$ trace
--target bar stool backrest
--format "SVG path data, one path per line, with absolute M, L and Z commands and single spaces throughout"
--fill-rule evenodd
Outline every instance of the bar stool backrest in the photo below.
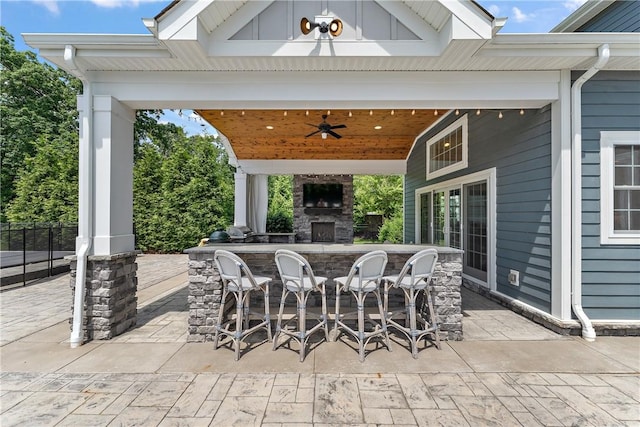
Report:
M 237 291 L 242 287 L 243 275 L 247 278 L 253 287 L 257 287 L 258 286 L 251 272 L 245 262 L 240 257 L 233 253 L 225 250 L 216 250 L 214 254 L 214 259 L 222 280 L 228 286 L 231 291 Z
M 348 288 L 352 281 L 356 276 L 359 280 L 359 286 L 363 287 L 368 283 L 374 281 L 378 282 L 382 278 L 388 259 L 386 252 L 381 250 L 377 250 L 365 254 L 355 261 L 351 268 L 345 285 L 345 289 Z
M 429 281 L 433 274 L 438 257 L 437 249 L 430 248 L 418 252 L 408 259 L 398 277 L 396 282 L 396 286 L 400 286 L 407 287 L 411 286 L 415 289 L 423 289 L 427 286 Z M 407 284 L 405 278 L 411 278 Z
M 284 249 L 278 249 L 275 254 L 275 261 L 284 286 L 290 290 L 298 292 L 303 290 L 305 276 L 308 277 L 313 289 L 317 289 L 317 285 L 313 271 L 310 265 L 306 259 L 296 252 Z

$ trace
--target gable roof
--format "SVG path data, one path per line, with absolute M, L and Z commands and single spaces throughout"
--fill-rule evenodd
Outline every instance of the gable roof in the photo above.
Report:
M 601 44 L 609 44 L 612 56 L 604 69 L 638 69 L 640 45 L 637 35 L 624 33 L 496 34 L 502 24 L 471 0 L 342 0 L 288 1 L 201 0 L 173 2 L 154 18 L 143 20 L 151 35 L 47 34 L 23 34 L 26 43 L 39 50 L 42 57 L 90 82 L 94 94 L 112 96 L 132 109 L 173 108 L 195 109 L 214 126 L 224 131 L 221 138 L 233 163 L 248 173 L 339 173 L 347 169 L 355 173 L 404 173 L 406 158 L 420 126 L 427 126 L 451 108 L 539 108 L 558 98 L 560 70 L 576 70 L 591 67 Z M 301 17 L 316 18 L 315 12 L 343 20 L 345 29 L 338 39 L 299 31 Z M 311 124 L 320 123 L 323 111 L 332 110 L 330 122 L 348 125 L 339 145 L 306 138 Z M 400 134 L 396 125 L 416 119 L 417 124 L 409 129 L 412 134 Z M 316 5 L 338 5 L 319 12 Z M 268 132 L 262 126 L 268 121 L 275 123 Z M 392 141 L 387 131 L 401 136 Z
M 614 3 L 616 0 L 587 0 L 585 3 L 552 29 L 549 31 L 552 33 L 562 33 L 573 32 L 588 22 Z

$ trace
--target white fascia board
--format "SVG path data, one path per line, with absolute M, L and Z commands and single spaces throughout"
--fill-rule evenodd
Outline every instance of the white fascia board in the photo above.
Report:
M 238 167 L 244 172 L 248 174 L 286 175 L 293 174 L 342 174 L 348 170 L 350 174 L 381 175 L 406 174 L 406 161 L 402 160 L 238 160 Z
M 523 57 L 527 58 L 536 57 L 575 57 L 598 58 L 598 48 L 604 43 L 609 44 L 611 57 L 640 57 L 640 38 L 637 34 L 627 33 L 557 33 L 555 34 L 518 34 L 498 35 L 476 54 L 481 57 Z
M 199 14 L 211 5 L 215 0 L 199 0 L 197 1 L 181 1 L 168 12 L 161 17 L 157 24 L 157 32 L 159 40 L 169 40 L 181 31 L 181 30 L 195 19 L 197 20 Z
M 323 39 L 319 40 L 301 40 L 287 41 L 247 40 L 215 41 L 210 44 L 208 55 L 216 57 L 347 57 L 392 57 L 396 56 L 405 57 L 418 57 L 425 56 L 436 57 L 441 55 L 442 51 L 439 40 L 402 41 L 398 40 L 388 41 L 371 41 L 359 40 L 355 41 Z
M 153 35 L 149 34 L 144 35 L 128 34 L 78 34 L 48 33 L 21 33 L 26 44 L 35 49 L 64 49 L 66 45 L 72 45 L 78 49 L 114 50 L 147 49 L 157 48 L 162 49 L 161 45 Z
M 437 40 L 439 37 L 437 31 L 427 22 L 418 15 L 405 4 L 394 0 L 374 0 L 375 2 L 404 25 L 418 37 L 423 40 Z
M 273 0 L 269 1 L 249 1 L 247 2 L 231 16 L 217 27 L 211 34 L 211 41 L 227 41 L 239 31 L 247 24 L 273 3 Z
M 541 45 L 547 48 L 572 49 L 578 47 L 598 47 L 604 44 L 633 47 L 637 48 L 640 44 L 640 38 L 637 33 L 545 33 L 543 34 L 497 34 L 488 45 L 488 47 L 496 48 L 503 47 L 516 47 L 524 49 L 533 48 L 540 48 Z
M 262 109 L 275 108 L 308 109 L 310 104 L 317 108 L 436 108 L 534 108 L 543 106 L 558 98 L 559 72 L 550 71 L 528 72 L 193 72 L 123 72 L 91 73 L 96 93 L 111 94 L 120 100 L 138 108 L 144 103 L 150 107 L 160 104 L 167 108 L 243 108 Z M 317 87 L 331 87 L 331 92 L 340 96 L 329 96 Z
M 489 16 L 481 10 L 468 3 L 458 1 L 444 0 L 438 0 L 440 4 L 452 13 L 462 23 L 477 35 L 480 39 L 492 39 L 493 23 Z

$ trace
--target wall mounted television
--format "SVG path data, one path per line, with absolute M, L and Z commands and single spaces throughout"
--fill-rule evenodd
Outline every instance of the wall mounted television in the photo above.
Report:
M 343 185 L 336 183 L 327 183 L 321 184 L 307 183 L 303 185 L 303 206 L 306 208 L 342 208 L 343 192 Z

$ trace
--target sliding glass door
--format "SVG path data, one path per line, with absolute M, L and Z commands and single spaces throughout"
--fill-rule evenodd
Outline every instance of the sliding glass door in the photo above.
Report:
M 419 196 L 419 223 L 420 242 L 442 246 L 447 246 L 464 250 L 463 263 L 463 274 L 484 283 L 487 283 L 488 255 L 488 225 L 489 210 L 487 184 L 486 180 L 476 182 L 459 184 L 454 186 L 440 187 L 435 186 L 429 191 L 422 192 Z

